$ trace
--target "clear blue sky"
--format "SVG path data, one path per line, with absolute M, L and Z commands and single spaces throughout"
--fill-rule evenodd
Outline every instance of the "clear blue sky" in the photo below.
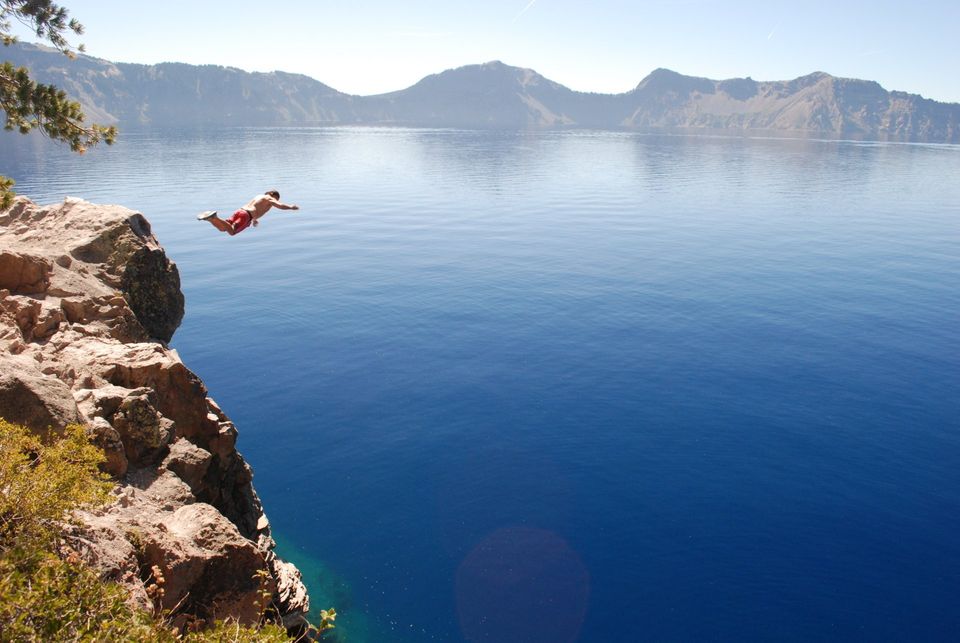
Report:
M 86 35 L 73 41 L 86 43 L 88 54 L 119 62 L 159 63 L 168 61 L 228 65 L 251 71 L 281 70 L 306 74 L 343 92 L 365 95 L 403 89 L 426 75 L 462 65 L 496 60 L 532 69 L 575 90 L 611 93 L 628 91 L 652 70 L 661 66 L 685 74 L 717 79 L 750 76 L 758 80 L 786 80 L 815 71 L 879 81 L 886 89 L 901 90 L 942 101 L 960 102 L 960 37 L 960 0 L 869 1 L 697 0 L 449 0 L 350 0 L 233 0 L 171 0 L 145 3 L 113 0 L 61 0 L 86 27 Z

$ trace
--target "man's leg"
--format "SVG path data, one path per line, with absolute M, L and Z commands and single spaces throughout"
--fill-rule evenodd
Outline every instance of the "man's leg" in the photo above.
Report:
M 221 219 L 215 214 L 213 214 L 202 219 L 210 222 L 214 227 L 223 232 L 228 232 L 231 236 L 235 234 L 233 225 L 228 221 Z

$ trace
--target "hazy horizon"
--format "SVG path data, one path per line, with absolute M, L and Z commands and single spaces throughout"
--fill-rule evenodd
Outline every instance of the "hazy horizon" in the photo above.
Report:
M 325 85 L 345 95 L 360 97 L 371 97 L 404 91 L 414 86 L 426 78 L 466 67 L 475 67 L 498 63 L 514 69 L 522 69 L 532 71 L 552 82 L 560 82 L 528 66 L 501 60 L 492 60 L 466 63 L 457 67 L 440 69 L 429 72 L 409 85 L 386 90 L 375 94 L 351 94 L 321 78 L 317 78 L 301 72 L 295 72 L 285 69 L 275 69 L 264 71 L 241 68 L 235 65 L 222 65 L 215 63 L 192 63 L 179 60 L 165 60 L 154 63 L 139 63 L 126 60 L 105 59 L 87 51 L 82 54 L 114 64 L 140 64 L 144 65 L 183 64 L 195 66 L 214 65 L 238 70 L 245 73 L 278 73 L 299 74 Z M 712 81 L 722 81 L 746 78 L 762 83 L 789 82 L 797 78 L 824 72 L 834 78 L 870 81 L 877 81 L 872 78 L 853 78 L 831 73 L 829 69 L 817 69 L 789 78 L 757 78 L 749 75 L 733 78 L 712 78 L 694 73 L 687 73 L 661 66 L 656 68 L 637 80 L 628 88 L 619 92 L 590 92 L 581 88 L 558 83 L 575 92 L 616 95 L 632 91 L 645 79 L 658 70 L 665 70 L 690 78 L 705 78 Z M 20 39 L 21 43 L 30 44 L 52 49 L 48 43 Z M 934 97 L 921 95 L 923 98 L 949 104 L 960 104 L 960 100 L 954 101 L 947 101 Z M 896 87 L 888 87 L 880 83 L 882 88 L 887 91 L 906 91 Z
M 895 3 L 808 3 L 800 16 L 785 2 L 739 2 L 735 6 L 710 0 L 632 3 L 621 0 L 603 0 L 585 7 L 568 0 L 496 0 L 477 7 L 427 0 L 403 7 L 377 0 L 353 7 L 323 7 L 297 0 L 275 3 L 269 14 L 256 4 L 213 1 L 199 5 L 178 0 L 161 6 L 138 6 L 135 17 L 117 1 L 72 0 L 65 3 L 70 15 L 85 25 L 85 34 L 69 40 L 86 45 L 87 55 L 115 62 L 213 64 L 255 72 L 281 71 L 306 75 L 348 95 L 369 96 L 402 90 L 442 70 L 495 61 L 532 70 L 575 91 L 614 94 L 628 92 L 652 71 L 661 67 L 689 76 L 721 79 L 750 77 L 759 81 L 789 80 L 821 70 L 835 77 L 874 80 L 888 90 L 902 91 L 942 102 L 960 103 L 960 88 L 951 80 L 960 60 L 951 27 L 960 17 L 960 5 L 938 1 L 916 3 L 907 14 Z M 153 31 L 177 34 L 177 38 L 144 39 L 138 24 L 150 24 Z M 26 42 L 37 38 L 16 23 L 13 32 Z

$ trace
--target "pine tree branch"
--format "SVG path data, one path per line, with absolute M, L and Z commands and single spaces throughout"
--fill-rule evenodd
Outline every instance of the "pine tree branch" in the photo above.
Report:
M 25 134 L 35 129 L 52 139 L 67 143 L 72 151 L 82 153 L 89 147 L 100 142 L 112 145 L 116 136 L 116 128 L 93 124 L 85 125 L 83 112 L 79 103 L 68 98 L 65 92 L 54 86 L 33 82 L 26 67 L 15 68 L 7 61 L 0 64 L 0 109 L 5 113 L 4 130 L 15 130 Z M 17 20 L 70 58 L 75 58 L 74 50 L 64 34 L 70 32 L 79 35 L 83 33 L 83 25 L 76 20 L 69 18 L 68 11 L 51 0 L 0 0 L 0 41 L 5 47 L 18 41 L 10 32 L 12 18 Z M 12 191 L 13 180 L 0 176 L 0 211 L 10 206 L 14 195 Z M 77 51 L 83 51 L 83 44 L 77 46 Z

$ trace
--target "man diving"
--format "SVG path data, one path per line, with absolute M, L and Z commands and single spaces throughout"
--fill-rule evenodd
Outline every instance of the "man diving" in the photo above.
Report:
M 281 203 L 279 191 L 271 190 L 253 197 L 246 205 L 235 211 L 230 218 L 225 220 L 218 217 L 216 211 L 207 211 L 197 215 L 198 220 L 205 220 L 210 222 L 215 228 L 232 236 L 242 231 L 251 225 L 258 226 L 258 219 L 265 215 L 270 209 L 275 207 L 282 210 L 300 210 L 298 205 Z

